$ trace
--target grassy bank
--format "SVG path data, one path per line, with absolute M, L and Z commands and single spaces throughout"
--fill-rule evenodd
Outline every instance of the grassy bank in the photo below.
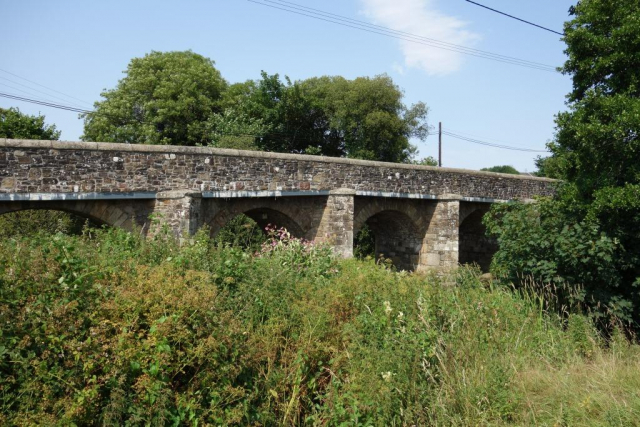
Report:
M 577 313 L 561 317 L 548 310 L 547 298 L 482 283 L 474 271 L 461 269 L 454 278 L 456 286 L 444 285 L 434 276 L 393 272 L 370 262 L 334 260 L 328 250 L 279 237 L 257 254 L 215 247 L 203 234 L 181 249 L 162 233 L 148 242 L 119 230 L 93 231 L 91 236 L 44 236 L 0 240 L 0 425 L 532 425 L 637 425 L 640 418 L 640 348 L 617 333 L 605 344 L 587 318 Z

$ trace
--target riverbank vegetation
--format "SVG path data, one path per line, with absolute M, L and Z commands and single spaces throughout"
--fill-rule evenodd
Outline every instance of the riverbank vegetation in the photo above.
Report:
M 368 260 L 336 260 L 328 248 L 293 239 L 284 231 L 272 230 L 265 246 L 243 250 L 214 243 L 204 231 L 181 247 L 162 229 L 150 240 L 118 229 L 88 229 L 78 236 L 42 234 L 0 240 L 0 424 L 5 425 L 563 425 L 634 425 L 640 417 L 640 349 L 613 326 L 606 342 L 578 307 L 563 307 L 551 291 L 530 286 L 517 291 L 497 283 L 480 281 L 478 272 L 464 268 L 449 277 L 397 272 Z

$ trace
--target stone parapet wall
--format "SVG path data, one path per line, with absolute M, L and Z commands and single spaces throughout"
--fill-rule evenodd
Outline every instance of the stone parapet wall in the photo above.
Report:
M 407 195 L 411 197 L 439 197 L 452 193 L 470 199 L 497 200 L 530 199 L 539 195 L 553 195 L 555 181 L 549 179 L 464 170 L 312 156 L 192 147 L 136 145 L 121 144 L 0 139 L 0 195 L 42 193 L 86 194 L 91 193 L 158 193 L 175 190 L 209 193 L 291 192 L 300 195 L 311 195 L 338 189 L 350 189 L 361 195 Z

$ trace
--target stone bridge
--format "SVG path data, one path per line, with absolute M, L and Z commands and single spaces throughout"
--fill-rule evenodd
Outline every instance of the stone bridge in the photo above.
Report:
M 354 236 L 366 223 L 375 234 L 376 253 L 392 259 L 399 268 L 451 268 L 460 263 L 475 262 L 486 268 L 495 247 L 485 236 L 481 219 L 492 203 L 554 194 L 554 181 L 548 179 L 463 170 L 313 156 L 191 147 L 0 139 L 0 214 L 27 209 L 51 209 L 68 211 L 100 223 L 148 232 L 151 214 L 155 214 L 170 225 L 177 235 L 191 234 L 206 224 L 214 235 L 231 219 L 240 214 L 246 214 L 262 226 L 269 224 L 286 227 L 295 236 L 330 244 L 343 256 L 352 256 Z

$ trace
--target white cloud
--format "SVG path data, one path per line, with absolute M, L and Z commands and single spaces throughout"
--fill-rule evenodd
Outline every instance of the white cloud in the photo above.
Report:
M 375 24 L 420 36 L 465 46 L 471 46 L 480 38 L 477 34 L 465 29 L 467 23 L 455 17 L 446 15 L 436 9 L 434 0 L 360 0 L 364 7 L 364 14 Z M 463 55 L 459 53 L 434 47 L 403 40 L 398 40 L 403 54 L 406 68 L 419 68 L 425 71 L 430 75 L 445 75 L 457 71 L 463 63 Z
M 396 62 L 393 62 L 393 63 L 391 66 L 394 71 L 400 75 L 404 75 L 405 71 L 404 67 L 400 64 Z

